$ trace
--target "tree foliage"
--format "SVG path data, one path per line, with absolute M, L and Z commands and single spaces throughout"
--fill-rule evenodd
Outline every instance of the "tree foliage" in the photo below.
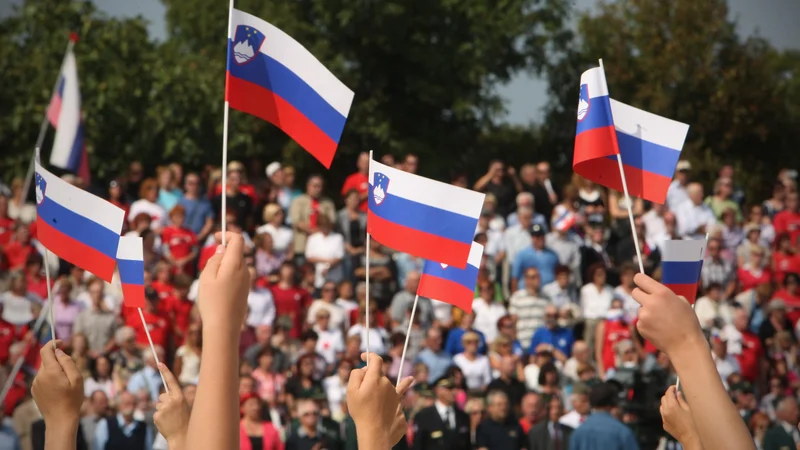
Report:
M 751 192 L 769 187 L 769 181 L 780 167 L 796 166 L 800 160 L 792 147 L 798 136 L 798 78 L 800 67 L 797 52 L 779 53 L 764 40 L 756 37 L 742 39 L 737 35 L 735 23 L 728 19 L 727 1 L 722 0 L 622 0 L 601 4 L 597 13 L 583 15 L 579 22 L 579 38 L 566 57 L 550 68 L 552 102 L 547 119 L 548 127 L 563 130 L 548 138 L 565 145 L 573 140 L 575 117 L 575 105 L 580 73 L 603 58 L 611 96 L 626 103 L 691 125 L 683 155 L 694 162 L 701 180 L 711 181 L 724 161 L 735 164 Z

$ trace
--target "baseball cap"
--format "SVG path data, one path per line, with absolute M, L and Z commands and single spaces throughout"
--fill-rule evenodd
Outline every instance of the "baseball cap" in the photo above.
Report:
M 681 160 L 677 163 L 676 170 L 679 171 L 688 171 L 692 170 L 692 168 L 691 163 L 687 160 Z
M 540 237 L 545 235 L 545 231 L 543 226 L 539 224 L 533 224 L 533 225 L 530 230 L 531 237 L 532 236 L 536 236 Z
M 266 167 L 265 172 L 267 176 L 268 177 L 272 177 L 276 172 L 282 168 L 281 164 L 276 161 L 271 163 Z

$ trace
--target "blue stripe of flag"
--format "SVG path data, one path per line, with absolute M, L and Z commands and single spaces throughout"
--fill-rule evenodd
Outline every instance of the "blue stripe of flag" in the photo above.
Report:
M 465 269 L 458 269 L 457 267 L 451 266 L 444 268 L 438 263 L 426 260 L 424 265 L 423 272 L 424 275 L 445 279 L 459 284 L 473 291 L 477 282 L 478 268 L 468 264 Z
M 37 208 L 38 217 L 60 232 L 85 245 L 96 249 L 110 258 L 115 259 L 120 236 L 115 232 L 57 203 L 46 196 L 44 200 Z
M 671 261 L 662 261 L 662 284 L 697 284 L 702 265 L 702 261 L 681 262 Z

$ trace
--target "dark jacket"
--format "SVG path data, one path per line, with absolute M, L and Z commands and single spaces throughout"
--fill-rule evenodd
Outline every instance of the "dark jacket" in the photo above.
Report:
M 559 430 L 560 438 L 559 446 L 557 449 L 550 433 L 550 422 L 542 422 L 531 428 L 528 437 L 528 450 L 569 450 L 569 441 L 573 430 L 569 427 L 556 422 L 555 427 Z
M 431 406 L 420 411 L 414 419 L 414 435 L 413 450 L 469 450 L 471 446 L 469 418 L 467 414 L 455 407 L 455 414 L 456 426 L 454 430 L 449 429 L 444 423 L 435 406 Z
M 44 419 L 40 419 L 35 422 L 32 425 L 31 433 L 32 445 L 33 450 L 45 450 L 45 434 L 46 428 Z M 84 435 L 81 425 L 79 423 L 76 440 L 76 450 L 90 450 L 86 441 Z
M 796 450 L 796 445 L 792 436 L 788 433 L 786 431 L 781 424 L 776 424 L 769 429 L 765 434 L 763 442 L 763 450 Z

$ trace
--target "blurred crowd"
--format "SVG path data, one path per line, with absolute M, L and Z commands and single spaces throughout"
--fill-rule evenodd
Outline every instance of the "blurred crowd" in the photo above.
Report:
M 769 198 L 746 198 L 731 165 L 722 166 L 712 187 L 693 182 L 691 163 L 680 160 L 664 206 L 631 199 L 575 176 L 565 185 L 553 184 L 548 162 L 512 167 L 495 160 L 477 181 L 457 173 L 449 182 L 488 194 L 474 239 L 485 246 L 471 314 L 434 299 L 420 297 L 413 322 L 409 321 L 424 261 L 371 241 L 366 253 L 369 154 L 363 153 L 342 186 L 325 186 L 325 178 L 315 174 L 298 183 L 293 166 L 232 161 L 226 166 L 227 188 L 223 193 L 221 168 L 209 166 L 199 172 L 186 172 L 179 163 L 147 170 L 137 161 L 103 189 L 66 174 L 66 180 L 104 197 L 126 211 L 126 233 L 144 240 L 146 305 L 142 312 L 159 358 L 171 368 L 191 405 L 202 359 L 201 323 L 195 304 L 198 274 L 216 249 L 214 234 L 222 224 L 244 236 L 251 279 L 248 314 L 241 331 L 240 362 L 241 449 L 358 449 L 354 425 L 344 400 L 350 369 L 364 365 L 360 359 L 369 335 L 370 351 L 384 355 L 390 380 L 415 379 L 402 402 L 411 423 L 407 436 L 396 448 L 435 449 L 567 449 L 572 432 L 581 427 L 592 408 L 611 408 L 613 418 L 631 431 L 641 449 L 680 448 L 662 429 L 658 405 L 665 388 L 677 381 L 668 357 L 638 335 L 636 325 L 638 304 L 631 296 L 638 261 L 627 208 L 631 207 L 645 272 L 659 280 L 662 244 L 671 239 L 709 239 L 695 307 L 719 373 L 759 449 L 776 450 L 789 443 L 800 444 L 797 428 L 800 381 L 800 291 L 800 214 L 795 170 L 780 171 Z M 8 386 L 0 414 L 0 449 L 43 449 L 44 427 L 28 386 L 39 365 L 39 348 L 51 338 L 46 316 L 48 289 L 52 292 L 56 334 L 84 374 L 86 398 L 78 441 L 87 449 L 167 449 L 153 422 L 154 406 L 163 386 L 138 311 L 123 307 L 119 280 L 107 283 L 47 253 L 36 238 L 36 211 L 18 180 L 0 188 L 0 382 Z M 422 162 L 411 153 L 398 161 L 386 154 L 380 161 L 415 174 Z M 407 335 L 410 342 L 401 374 L 400 361 Z M 51 269 L 51 286 L 46 285 L 45 264 Z M 227 208 L 223 218 L 220 206 L 225 195 Z M 368 260 L 370 285 L 364 284 Z M 600 442 L 598 449 L 619 444 Z M 15 364 L 22 368 L 10 379 Z

